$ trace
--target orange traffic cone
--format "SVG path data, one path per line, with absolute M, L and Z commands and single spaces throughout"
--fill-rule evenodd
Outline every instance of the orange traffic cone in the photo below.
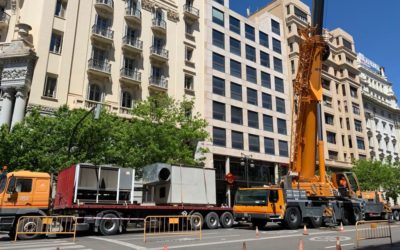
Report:
M 336 242 L 336 250 L 342 250 L 340 242 L 340 238 L 339 237 L 335 238 L 337 239 Z
M 164 245 L 164 250 L 168 250 L 168 247 L 166 243 Z
M 339 230 L 340 232 L 344 232 L 344 230 L 343 223 L 341 222 Z
M 259 238 L 259 233 L 258 226 L 256 226 L 256 237 Z
M 300 239 L 299 244 L 299 250 L 303 250 L 303 243 L 302 239 Z
M 242 250 L 247 250 L 246 243 L 244 241 L 243 244 Z
M 303 235 L 308 235 L 308 231 L 306 225 L 304 225 Z

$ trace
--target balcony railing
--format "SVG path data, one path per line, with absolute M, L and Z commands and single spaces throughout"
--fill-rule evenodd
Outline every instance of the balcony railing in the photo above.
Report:
M 199 17 L 199 9 L 196 8 L 191 5 L 185 4 L 183 7 L 185 13 L 188 13 L 192 15 L 192 16 Z
M 126 36 L 124 36 L 123 39 L 123 43 L 124 45 L 128 45 L 136 49 L 141 50 L 143 49 L 143 41 L 139 40 L 138 38 L 134 38 Z
M 89 69 L 92 69 L 103 72 L 110 74 L 111 72 L 111 64 L 106 61 L 102 60 L 98 60 L 91 58 L 88 62 Z
M 151 85 L 166 89 L 168 88 L 168 80 L 163 76 L 159 77 L 155 76 L 150 76 L 149 79 L 150 86 Z
M 103 37 L 112 40 L 113 38 L 114 31 L 107 27 L 103 27 L 99 25 L 96 24 L 92 26 L 92 33 Z
M 141 82 L 141 73 L 136 69 L 125 68 L 121 68 L 120 73 L 121 77 L 127 78 L 138 82 Z
M 150 53 L 153 54 L 157 55 L 166 59 L 170 58 L 169 57 L 169 51 L 160 46 L 152 46 L 150 49 Z
M 126 10 L 126 16 L 134 17 L 138 19 L 141 19 L 141 11 L 139 9 L 135 9 L 127 7 Z
M 152 26 L 156 28 L 164 29 L 165 31 L 166 27 L 166 21 L 162 19 L 158 18 L 154 18 L 152 21 Z

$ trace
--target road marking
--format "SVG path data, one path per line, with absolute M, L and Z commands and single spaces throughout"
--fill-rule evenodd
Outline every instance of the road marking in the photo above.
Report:
M 8 247 L 6 248 L 7 250 L 9 246 L 23 246 L 30 245 L 28 246 L 39 244 L 43 244 L 60 243 L 68 243 L 68 241 L 62 240 L 64 241 L 56 240 L 34 240 L 36 241 L 24 242 L 17 242 L 13 241 L 11 242 L 9 241 L 6 243 Z M 1 242 L 0 245 L 0 249 L 4 249 L 2 246 Z
M 341 247 L 346 246 L 354 245 L 354 243 L 350 243 L 346 244 L 341 244 Z M 337 246 L 336 245 L 332 246 L 324 247 L 327 249 L 331 248 L 335 248 Z
M 53 248 L 57 246 L 64 246 L 73 245 L 76 243 L 70 242 L 67 242 L 63 243 L 31 243 L 30 245 L 26 244 L 23 245 L 13 246 L 11 243 L 10 246 L 4 247 L 0 247 L 1 250 L 16 249 L 25 249 L 39 247 L 46 246 L 53 246 Z
M 63 250 L 66 249 L 76 249 L 81 248 L 86 246 L 78 245 L 74 245 L 72 246 L 64 246 L 61 248 L 59 248 Z M 54 250 L 54 246 L 52 247 L 36 248 L 33 250 Z
M 334 242 L 338 239 L 336 238 L 339 237 L 340 241 L 346 241 L 351 240 L 351 237 L 345 236 L 316 236 L 318 237 L 313 237 L 308 240 L 313 241 L 319 241 Z
M 113 239 L 122 240 L 132 240 L 143 239 L 143 235 L 141 236 L 137 236 L 126 238 L 117 238 L 113 237 Z M 176 237 L 176 235 L 166 235 L 162 236 L 157 236 L 157 238 L 167 238 Z M 202 233 L 202 238 L 207 235 L 216 235 L 220 233 Z M 106 238 L 112 238 L 110 237 L 103 237 Z
M 119 245 L 121 245 L 132 249 L 143 250 L 147 249 L 147 248 L 133 244 L 125 242 L 119 240 L 115 240 L 106 238 L 96 237 L 89 237 L 87 238 L 98 240 L 100 240 L 112 243 Z

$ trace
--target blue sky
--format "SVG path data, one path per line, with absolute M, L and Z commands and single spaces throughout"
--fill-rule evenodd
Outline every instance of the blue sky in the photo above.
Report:
M 325 0 L 324 26 L 330 30 L 339 27 L 353 36 L 357 52 L 361 52 L 367 57 L 379 65 L 385 67 L 386 76 L 393 85 L 397 96 L 400 100 L 400 11 L 400 0 L 387 0 L 383 1 L 369 0 Z M 230 0 L 230 8 L 243 15 L 246 13 L 246 8 L 250 6 L 251 13 L 271 2 L 273 0 Z M 312 0 L 301 0 L 304 2 L 311 7 Z

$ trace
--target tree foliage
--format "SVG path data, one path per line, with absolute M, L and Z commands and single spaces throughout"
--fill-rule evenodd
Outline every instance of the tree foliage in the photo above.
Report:
M 50 116 L 41 115 L 38 110 L 34 110 L 20 123 L 15 126 L 11 131 L 4 125 L 0 130 L 0 163 L 7 166 L 11 169 L 25 169 L 35 171 L 55 172 L 73 163 L 82 162 L 88 162 L 98 164 L 113 164 L 128 167 L 139 168 L 147 164 L 158 162 L 178 163 L 195 165 L 200 163 L 192 158 L 197 142 L 206 140 L 208 135 L 205 129 L 207 124 L 198 114 L 188 115 L 188 110 L 193 110 L 193 101 L 189 100 L 177 101 L 165 95 L 156 95 L 138 103 L 132 112 L 133 119 L 125 119 L 103 110 L 98 121 L 89 116 L 79 125 L 73 138 L 70 157 L 68 153 L 69 142 L 74 127 L 87 111 L 82 109 L 69 110 L 66 106 L 62 107 Z
M 363 191 L 371 191 L 383 189 L 386 193 L 387 198 L 392 198 L 396 200 L 400 193 L 400 170 L 399 163 L 384 163 L 380 161 L 376 161 L 358 160 L 352 170 L 356 173 L 360 186 Z

